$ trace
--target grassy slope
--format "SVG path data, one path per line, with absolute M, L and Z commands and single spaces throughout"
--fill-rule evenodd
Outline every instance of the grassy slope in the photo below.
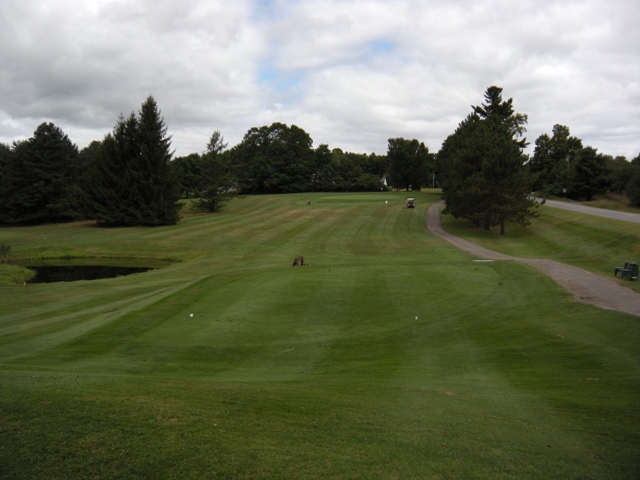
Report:
M 637 478 L 640 473 L 640 391 L 640 329 L 636 318 L 575 303 L 550 280 L 525 266 L 509 262 L 473 265 L 467 255 L 428 234 L 423 225 L 427 205 L 438 197 L 420 193 L 415 211 L 403 208 L 404 196 L 395 194 L 315 195 L 309 208 L 304 195 L 251 197 L 233 203 L 221 214 L 185 218 L 175 228 L 102 230 L 82 225 L 0 229 L 1 242 L 12 246 L 12 254 L 130 256 L 180 259 L 174 266 L 143 274 L 101 281 L 0 288 L 0 478 L 7 478 L 429 478 Z M 309 268 L 290 268 L 293 258 L 303 254 Z
M 516 225 L 507 226 L 507 235 L 499 236 L 499 228 L 495 228 L 488 232 L 473 227 L 467 220 L 456 220 L 449 216 L 442 216 L 443 225 L 447 231 L 472 241 L 489 249 L 520 257 L 547 258 L 574 265 L 604 276 L 613 276 L 614 268 L 623 265 L 625 261 L 634 261 L 640 264 L 640 224 L 581 214 L 544 206 L 540 210 L 540 217 L 532 219 L 531 226 L 523 228 Z M 640 292 L 640 282 L 620 281 L 625 285 Z

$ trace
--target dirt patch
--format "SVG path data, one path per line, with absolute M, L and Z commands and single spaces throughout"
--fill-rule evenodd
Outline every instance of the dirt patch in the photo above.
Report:
M 519 258 L 486 249 L 461 238 L 448 233 L 442 228 L 440 220 L 440 207 L 445 203 L 441 201 L 434 204 L 428 209 L 426 223 L 428 230 L 435 235 L 440 237 L 457 247 L 473 255 L 483 259 L 520 261 L 534 267 L 546 274 L 568 291 L 574 295 L 576 301 L 597 306 L 604 309 L 613 310 L 640 316 L 640 294 L 611 280 L 576 267 L 545 259 Z

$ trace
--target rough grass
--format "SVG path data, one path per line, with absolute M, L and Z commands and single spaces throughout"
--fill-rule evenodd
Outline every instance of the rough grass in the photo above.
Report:
M 425 210 L 437 195 L 416 194 L 418 209 L 405 209 L 403 194 L 374 194 L 314 195 L 309 208 L 303 195 L 252 197 L 233 202 L 220 214 L 187 217 L 174 227 L 101 230 L 85 224 L 0 230 L 2 241 L 24 256 L 73 251 L 75 255 L 174 259 L 175 264 L 160 270 L 109 280 L 0 288 L 0 478 L 550 478 L 637 478 L 640 473 L 640 391 L 640 331 L 637 318 L 576 303 L 552 281 L 525 265 L 509 262 L 473 264 L 470 257 L 425 231 Z M 310 267 L 291 268 L 292 260 L 302 254 Z

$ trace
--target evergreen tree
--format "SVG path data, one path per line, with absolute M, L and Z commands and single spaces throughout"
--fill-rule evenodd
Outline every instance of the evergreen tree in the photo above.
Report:
M 446 202 L 445 214 L 450 214 L 457 218 L 467 218 L 476 225 L 482 225 L 487 229 L 490 225 L 490 196 L 489 183 L 482 173 L 482 165 L 485 157 L 491 154 L 490 150 L 493 145 L 485 125 L 476 114 L 470 114 L 459 126 L 457 130 L 444 141 L 439 157 L 443 160 L 446 167 L 443 184 L 443 198 Z
M 0 175 L 1 175 L 5 166 L 9 161 L 9 158 L 11 154 L 11 147 L 3 143 L 0 143 Z
M 169 164 L 173 154 L 171 150 L 171 137 L 167 135 L 167 127 L 160 115 L 160 111 L 154 98 L 150 95 L 139 110 L 138 137 L 139 156 L 134 160 L 134 181 L 137 188 L 138 218 L 138 224 L 151 226 L 160 225 L 171 225 L 177 223 L 181 206 L 180 202 L 179 185 Z
M 200 175 L 197 189 L 198 197 L 193 204 L 194 208 L 201 211 L 214 212 L 219 210 L 227 204 L 238 192 L 236 180 L 229 163 L 229 156 L 223 152 L 227 145 L 224 141 L 220 133 L 217 129 L 212 135 L 207 147 L 206 153 L 201 157 L 200 166 Z
M 6 181 L 8 174 L 10 166 L 11 158 L 11 148 L 7 145 L 0 143 L 0 212 L 1 212 L 5 210 L 5 205 L 9 197 L 10 191 L 10 185 Z M 0 222 L 2 222 L 0 213 Z
M 222 154 L 225 150 L 227 148 L 228 144 L 224 142 L 224 138 L 219 130 L 215 130 L 211 136 L 206 148 L 206 152 L 216 155 Z
M 501 124 L 507 127 L 512 137 L 522 137 L 527 128 L 523 127 L 528 123 L 528 116 L 525 114 L 515 113 L 513 109 L 513 101 L 511 98 L 506 101 L 502 101 L 502 87 L 490 86 L 485 93 L 485 99 L 487 103 L 480 106 L 472 106 L 475 113 L 481 118 L 485 119 L 490 117 L 494 118 Z M 520 148 L 525 148 L 528 144 L 525 138 L 523 138 L 517 142 Z
M 87 215 L 102 225 L 108 226 L 117 225 L 145 225 L 150 226 L 175 224 L 179 218 L 179 185 L 170 164 L 172 155 L 167 129 L 154 99 L 150 96 L 142 105 L 137 118 L 133 112 L 126 120 L 121 116 L 112 133 L 105 136 L 93 171 L 86 185 L 86 194 Z
M 109 226 L 122 225 L 136 225 L 135 205 L 133 201 L 135 197 L 135 188 L 131 171 L 132 163 L 131 159 L 137 155 L 136 141 L 137 129 L 137 119 L 133 113 L 126 119 L 120 116 L 113 131 L 105 136 L 98 152 L 92 169 L 84 186 L 85 190 L 85 216 L 95 220 L 101 225 Z
M 13 189 L 10 172 L 12 167 L 12 155 L 11 148 L 7 145 L 0 143 L 0 223 L 7 223 L 13 216 L 8 214 L 11 203 L 11 196 Z
M 65 222 L 79 218 L 79 210 L 78 206 L 79 196 L 77 163 L 78 150 L 63 131 L 52 123 L 45 122 L 38 126 L 33 136 L 27 140 L 14 143 L 10 153 L 3 147 L 0 161 L 2 172 L 0 179 L 0 222 L 14 224 L 35 224 L 47 222 Z
M 102 141 L 93 141 L 80 151 L 77 158 L 78 171 L 80 179 L 80 184 L 83 188 L 87 179 L 88 174 L 92 171 L 95 166 L 102 147 Z
M 499 224 L 504 235 L 506 221 L 512 221 L 524 226 L 529 223 L 529 217 L 535 214 L 530 209 L 538 204 L 529 197 L 532 182 L 530 176 L 524 167 L 525 157 L 521 150 L 524 140 L 518 141 L 515 137 L 520 136 L 523 130 L 515 129 L 513 125 L 519 115 L 513 113 L 511 99 L 507 102 L 502 102 L 499 87 L 490 87 L 485 96 L 488 100 L 488 104 L 481 107 L 474 107 L 474 111 L 461 123 L 456 131 L 446 139 L 438 155 L 438 159 L 443 167 L 443 197 L 446 202 L 445 212 L 453 215 L 457 218 L 466 218 L 488 230 L 492 226 Z

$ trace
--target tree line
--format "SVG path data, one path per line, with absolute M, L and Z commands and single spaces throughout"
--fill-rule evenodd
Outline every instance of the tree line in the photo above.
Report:
M 442 187 L 447 213 L 469 220 L 487 229 L 511 220 L 526 226 L 537 205 L 530 197 L 531 192 L 587 200 L 607 190 L 626 192 L 632 205 L 640 206 L 640 156 L 632 160 L 600 154 L 592 147 L 583 147 L 581 140 L 570 135 L 568 126 L 553 126 L 552 135 L 541 135 L 536 141 L 532 158 L 524 154 L 527 115 L 514 112 L 513 99 L 503 100 L 501 87 L 487 88 L 484 105 L 475 106 L 435 154 L 417 139 L 389 138 L 386 155 L 350 153 L 322 144 L 315 148 L 309 134 L 297 126 L 279 123 L 250 129 L 239 143 L 228 150 L 220 131 L 214 130 L 204 152 L 173 158 L 170 135 L 155 99 L 149 96 L 137 112 L 119 118 L 111 132 L 79 151 L 64 132 L 51 122 L 39 125 L 31 138 L 8 145 L 0 144 L 0 223 L 13 225 L 92 220 L 103 226 L 170 225 L 178 222 L 182 199 L 190 199 L 194 209 L 210 212 L 218 211 L 235 195 L 308 192 L 377 191 L 391 187 L 409 191 L 428 186 Z
M 162 225 L 175 224 L 179 217 L 179 190 L 170 162 L 172 156 L 167 129 L 154 98 L 150 96 L 142 105 L 137 115 L 133 112 L 128 118 L 120 117 L 111 133 L 107 134 L 101 142 L 93 142 L 81 152 L 60 128 L 48 121 L 39 125 L 30 139 L 13 143 L 12 148 L 4 145 L 0 148 L 0 224 L 36 224 L 75 221 L 81 219 L 91 219 L 104 226 L 129 225 Z
M 80 151 L 60 128 L 48 121 L 39 125 L 31 138 L 8 145 L 0 144 L 0 224 L 19 225 L 91 220 L 102 226 L 151 226 L 176 224 L 183 199 L 190 199 L 194 209 L 210 212 L 217 211 L 236 195 L 325 191 L 380 191 L 387 188 L 383 183 L 386 176 L 405 188 L 422 186 L 428 161 L 433 158 L 426 147 L 415 140 L 390 139 L 390 152 L 395 153 L 389 166 L 386 155 L 350 153 L 323 144 L 314 149 L 310 135 L 301 128 L 280 123 L 250 129 L 239 144 L 229 149 L 220 132 L 214 131 L 204 152 L 173 158 L 170 135 L 155 99 L 150 95 L 136 112 L 118 118 L 114 127 L 102 140 L 92 142 Z
M 623 156 L 615 157 L 597 152 L 592 146 L 583 146 L 582 140 L 572 135 L 568 126 L 557 124 L 553 126 L 551 136 L 544 134 L 536 140 L 534 153 L 527 166 L 535 178 L 533 189 L 542 194 L 569 198 L 576 200 L 591 200 L 595 195 L 610 191 L 621 193 L 626 192 L 631 206 L 640 207 L 640 154 L 630 161 Z
M 269 126 L 251 128 L 239 144 L 227 151 L 219 131 L 213 133 L 218 145 L 214 152 L 210 148 L 202 155 L 196 153 L 173 160 L 183 195 L 188 198 L 201 196 L 211 182 L 201 182 L 206 166 L 215 160 L 219 166 L 219 176 L 225 176 L 224 188 L 247 194 L 293 193 L 316 191 L 380 191 L 382 187 L 381 180 L 386 172 L 386 157 L 374 154 L 355 154 L 336 149 L 330 150 L 328 146 L 323 144 L 314 149 L 312 140 L 308 133 L 294 125 L 290 126 L 280 123 L 274 123 Z

